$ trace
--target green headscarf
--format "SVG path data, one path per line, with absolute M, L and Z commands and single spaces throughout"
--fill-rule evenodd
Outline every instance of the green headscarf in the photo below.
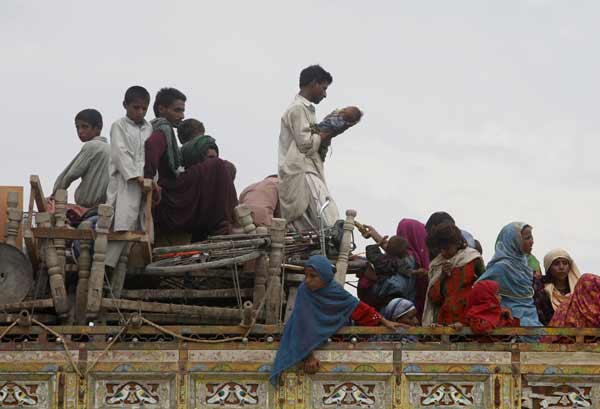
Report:
M 154 131 L 161 131 L 165 136 L 167 147 L 166 151 L 169 167 L 173 175 L 177 175 L 182 162 L 181 155 L 174 130 L 170 122 L 161 117 L 153 119 L 151 122 Z
M 181 149 L 181 152 L 183 160 L 183 166 L 187 168 L 197 163 L 203 162 L 206 158 L 209 149 L 214 149 L 218 152 L 218 148 L 216 144 L 216 140 L 209 135 L 204 135 L 200 136 L 196 136 L 184 144 Z

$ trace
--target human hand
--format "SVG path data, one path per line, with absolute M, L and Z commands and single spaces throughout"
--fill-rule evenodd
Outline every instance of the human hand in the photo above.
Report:
M 504 317 L 504 318 L 509 320 L 513 319 L 513 317 L 511 309 L 507 307 L 501 307 L 502 313 L 502 314 Z
M 382 317 L 380 321 L 380 325 L 384 326 L 392 330 L 396 330 L 398 328 L 407 328 L 411 327 L 407 324 L 388 320 Z
M 452 267 L 451 263 L 445 262 L 442 265 L 442 274 L 447 277 L 451 275 Z
M 144 186 L 144 178 L 143 176 L 140 176 L 136 177 L 136 179 L 139 185 L 143 188 Z
M 320 361 L 315 357 L 313 353 L 311 353 L 304 361 L 304 369 L 305 373 L 309 374 L 313 374 L 317 372 L 319 369 L 320 365 Z
M 162 195 L 162 190 L 160 186 L 155 182 L 153 180 L 152 193 L 152 201 L 154 206 L 156 206 L 160 203 Z
M 428 275 L 428 270 L 424 268 L 419 268 L 415 270 L 413 270 L 413 274 L 417 276 L 418 277 L 427 277 Z

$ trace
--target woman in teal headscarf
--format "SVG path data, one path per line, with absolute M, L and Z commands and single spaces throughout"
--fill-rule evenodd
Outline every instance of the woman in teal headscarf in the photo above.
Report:
M 496 242 L 494 256 L 487 266 L 486 271 L 477 281 L 492 280 L 498 282 L 500 289 L 501 305 L 510 308 L 514 317 L 520 319 L 521 326 L 541 326 L 533 298 L 534 293 L 533 286 L 533 270 L 528 264 L 528 256 L 531 252 L 533 244 L 532 227 L 524 223 L 516 222 L 507 225 L 501 230 Z
M 334 278 L 334 274 L 331 262 L 325 256 L 317 255 L 309 258 L 305 265 L 305 281 L 299 286 L 293 311 L 285 326 L 276 357 L 274 361 L 270 378 L 270 382 L 276 387 L 280 373 L 304 360 L 304 368 L 306 373 L 313 373 L 318 370 L 319 362 L 312 352 L 351 320 L 360 325 L 371 326 L 383 325 L 391 329 L 402 326 L 400 323 L 389 321 L 380 315 L 375 309 L 360 301 L 344 289 Z

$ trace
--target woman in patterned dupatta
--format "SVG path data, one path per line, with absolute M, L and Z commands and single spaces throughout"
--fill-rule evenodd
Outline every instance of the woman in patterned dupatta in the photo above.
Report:
M 510 308 L 514 317 L 519 319 L 522 326 L 530 326 L 534 327 L 541 326 L 533 299 L 533 270 L 528 266 L 527 254 L 530 254 L 533 244 L 532 227 L 524 223 L 516 222 L 507 225 L 500 231 L 495 247 L 495 253 L 492 259 L 488 264 L 485 272 L 477 281 L 492 280 L 497 282 L 500 288 L 499 293 L 501 297 L 501 305 Z M 525 340 L 534 342 L 534 338 Z

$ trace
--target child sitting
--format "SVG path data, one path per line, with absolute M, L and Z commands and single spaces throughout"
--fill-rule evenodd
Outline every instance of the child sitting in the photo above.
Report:
M 60 189 L 67 189 L 76 180 L 81 177 L 81 181 L 75 192 L 74 198 L 77 205 L 87 209 L 96 207 L 105 202 L 109 176 L 110 147 L 106 138 L 100 135 L 103 125 L 101 113 L 94 109 L 85 109 L 77 114 L 75 118 L 75 125 L 79 139 L 84 143 L 81 150 L 57 178 L 53 190 L 52 196 Z
M 205 159 L 219 156 L 219 150 L 215 139 L 208 135 L 205 135 L 205 129 L 203 123 L 195 119 L 189 119 L 182 121 L 178 128 L 178 136 L 179 140 L 182 144 L 181 152 L 182 156 L 183 166 L 187 168 L 197 163 L 203 162 Z
M 463 322 L 470 327 L 475 334 L 485 334 L 490 332 L 497 327 L 511 327 L 520 325 L 519 319 L 513 318 L 510 308 L 500 306 L 501 298 L 499 294 L 499 286 L 497 282 L 489 280 L 481 280 L 474 285 L 470 293 Z
M 383 237 L 371 226 L 364 226 L 368 232 L 368 236 L 373 238 L 379 244 L 366 246 L 366 257 L 372 265 L 374 270 L 371 275 L 364 274 L 359 280 L 359 296 L 369 304 L 377 308 L 383 308 L 391 299 L 399 297 L 414 301 L 415 297 L 416 275 L 427 273 L 424 269 L 416 269 L 416 261 L 409 253 L 407 240 L 400 236 L 394 236 L 389 239 Z M 380 247 L 386 252 L 381 251 Z
M 319 149 L 319 155 L 324 162 L 329 147 L 331 143 L 331 138 L 337 136 L 356 124 L 361 120 L 363 113 L 357 106 L 349 106 L 344 108 L 336 110 L 329 114 L 318 124 L 312 125 L 312 133 L 325 134 L 330 137 L 321 142 Z
M 472 286 L 480 275 L 484 272 L 484 265 L 480 253 L 474 249 L 467 247 L 459 228 L 450 223 L 444 223 L 434 227 L 427 239 L 427 245 L 440 250 L 440 254 L 430 263 L 429 282 L 422 322 L 424 326 L 435 324 L 450 325 L 464 321 L 464 316 L 467 305 L 467 300 Z

